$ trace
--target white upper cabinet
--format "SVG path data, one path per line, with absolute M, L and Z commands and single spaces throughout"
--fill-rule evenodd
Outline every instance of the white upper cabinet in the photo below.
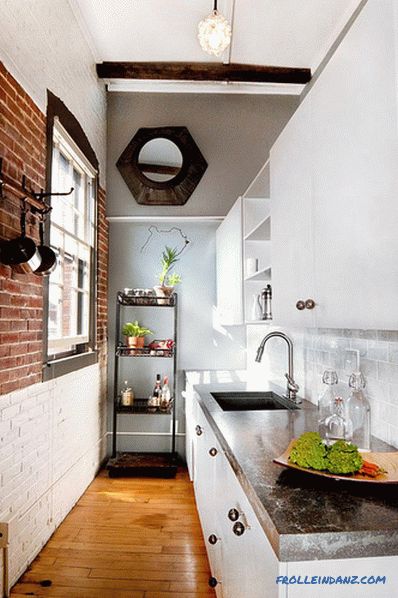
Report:
M 295 306 L 298 300 L 304 301 L 314 297 L 312 207 L 310 109 L 309 103 L 304 103 L 293 117 L 271 150 L 271 215 L 273 311 L 274 323 L 293 326 L 298 325 L 313 326 L 313 311 L 309 310 L 298 311 Z
M 216 259 L 217 281 L 217 306 L 220 323 L 224 325 L 237 325 L 242 324 L 244 319 L 243 306 L 243 278 L 242 217 L 242 199 L 239 197 L 225 219 L 216 231 Z
M 276 324 L 331 327 L 396 329 L 398 322 L 398 237 L 396 230 L 398 219 L 398 142 L 396 76 L 392 3 L 383 0 L 367 4 L 350 31 L 277 141 L 271 153 L 272 257 L 273 273 L 274 319 Z M 312 298 L 317 303 L 313 310 L 297 310 L 296 301 Z

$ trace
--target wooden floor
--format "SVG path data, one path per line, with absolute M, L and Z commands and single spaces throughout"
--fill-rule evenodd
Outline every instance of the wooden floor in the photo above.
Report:
M 196 510 L 192 488 L 186 470 L 181 470 L 176 479 L 168 480 L 135 478 L 109 479 L 105 471 L 98 476 L 11 592 L 13 598 L 31 596 L 50 596 L 68 598 L 173 598 L 215 597 L 214 592 L 208 586 L 209 570 L 204 543 Z M 52 585 L 45 588 L 40 584 L 45 580 L 51 580 Z

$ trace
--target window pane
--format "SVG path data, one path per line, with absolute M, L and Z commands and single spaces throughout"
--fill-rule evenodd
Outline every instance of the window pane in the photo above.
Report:
M 62 336 L 62 330 L 61 326 L 62 320 L 62 289 L 57 285 L 50 282 L 49 289 L 49 306 L 48 329 L 48 334 L 49 338 L 58 338 Z
M 84 160 L 80 160 L 78 147 L 69 147 L 69 141 L 60 137 L 60 133 L 56 131 L 56 136 L 52 168 L 52 187 L 55 192 L 67 192 L 72 186 L 75 190 L 70 195 L 54 197 L 52 201 L 50 236 L 50 243 L 58 255 L 58 266 L 49 277 L 49 300 L 48 339 L 49 355 L 55 355 L 76 350 L 77 345 L 89 342 L 90 302 L 90 258 L 95 236 L 96 191 L 94 174 L 85 167 Z

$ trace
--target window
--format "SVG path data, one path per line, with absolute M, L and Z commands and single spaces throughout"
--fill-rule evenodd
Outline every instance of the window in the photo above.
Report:
M 87 352 L 94 349 L 95 262 L 96 216 L 96 172 L 80 150 L 57 120 L 54 120 L 51 175 L 51 187 L 54 192 L 75 188 L 72 194 L 53 198 L 50 229 L 50 244 L 58 256 L 57 267 L 49 278 L 48 288 L 47 361 Z

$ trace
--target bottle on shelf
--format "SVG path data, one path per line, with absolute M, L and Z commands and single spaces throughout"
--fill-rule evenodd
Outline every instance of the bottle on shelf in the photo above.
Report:
M 332 369 L 326 369 L 323 374 L 322 381 L 324 385 L 323 390 L 318 401 L 318 426 L 320 435 L 326 439 L 326 420 L 334 413 L 335 407 L 335 400 L 337 396 L 337 391 L 338 377 L 336 372 Z
M 160 405 L 162 388 L 161 385 L 161 375 L 157 373 L 155 385 L 151 395 L 148 400 L 148 406 L 152 408 L 158 408 Z
M 350 441 L 351 429 L 351 423 L 346 412 L 343 399 L 340 397 L 336 397 L 333 402 L 333 406 L 332 407 L 333 413 L 326 418 L 323 423 L 320 430 L 321 435 L 325 438 L 328 445 L 333 445 L 336 441 L 341 440 Z
M 263 312 L 262 311 L 262 307 L 260 301 L 260 295 L 258 294 L 253 294 L 252 297 L 252 304 L 251 308 L 250 317 L 251 321 L 261 321 Z
M 163 411 L 167 411 L 169 409 L 171 402 L 171 394 L 169 386 L 169 381 L 168 376 L 164 376 L 163 385 L 161 391 L 160 405 L 160 409 Z
M 121 405 L 126 407 L 129 406 L 133 405 L 134 399 L 134 394 L 132 388 L 128 386 L 128 382 L 129 381 L 125 380 L 124 385 L 121 391 L 120 397 L 120 401 Z
M 357 446 L 359 450 L 366 451 L 370 451 L 371 418 L 369 402 L 364 392 L 366 384 L 365 380 L 361 372 L 358 370 L 353 372 L 349 379 L 349 385 L 351 392 L 347 404 L 347 408 L 348 416 L 351 422 L 351 442 Z

